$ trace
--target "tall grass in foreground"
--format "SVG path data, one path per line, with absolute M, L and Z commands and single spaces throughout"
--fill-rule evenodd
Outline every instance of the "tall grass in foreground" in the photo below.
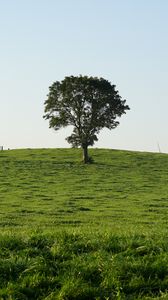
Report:
M 93 235 L 62 232 L 52 235 L 35 232 L 28 236 L 16 236 L 6 235 L 0 236 L 0 299 L 16 299 L 20 300 L 27 299 L 58 299 L 63 300 L 67 299 L 72 300 L 97 299 L 167 299 L 168 285 L 168 241 L 167 237 L 150 237 L 141 235 L 127 236 L 120 236 L 107 233 Z

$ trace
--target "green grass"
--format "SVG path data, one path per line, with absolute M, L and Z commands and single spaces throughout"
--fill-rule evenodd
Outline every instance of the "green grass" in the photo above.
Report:
M 35 232 L 30 235 L 22 237 L 5 235 L 1 236 L 0 242 L 1 246 L 0 259 L 0 299 L 58 299 L 62 300 L 67 299 L 138 299 L 167 299 L 168 275 L 168 239 L 161 239 L 136 235 L 130 237 L 126 237 L 105 233 L 96 233 L 93 235 L 86 233 L 82 234 L 62 232 L 52 235 Z
M 86 165 L 81 163 L 81 149 L 27 149 L 25 150 L 0 151 L 0 299 L 58 299 L 62 300 L 105 299 L 168 299 L 168 240 L 167 236 L 168 224 L 168 155 L 113 150 L 93 149 L 89 151 L 94 160 L 94 164 Z

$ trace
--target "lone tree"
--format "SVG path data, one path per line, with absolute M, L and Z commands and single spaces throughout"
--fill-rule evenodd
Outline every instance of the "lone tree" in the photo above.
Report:
M 102 78 L 83 76 L 69 76 L 60 82 L 58 81 L 54 82 L 49 88 L 49 93 L 45 102 L 45 113 L 44 118 L 49 120 L 49 127 L 56 130 L 70 125 L 74 126 L 72 134 L 65 139 L 74 147 L 82 147 L 83 151 L 83 157 L 84 163 L 88 163 L 90 159 L 88 155 L 88 146 L 92 146 L 94 142 L 98 140 L 97 135 L 102 128 L 115 129 L 120 123 L 115 119 L 128 111 L 129 110 L 129 106 L 125 104 L 127 100 L 122 100 L 116 89 L 115 91 L 115 85 L 113 85 L 108 81 Z

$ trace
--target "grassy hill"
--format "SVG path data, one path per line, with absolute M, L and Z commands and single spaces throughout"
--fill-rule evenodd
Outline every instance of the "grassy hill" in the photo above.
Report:
M 167 233 L 168 225 L 168 155 L 114 150 L 91 149 L 90 153 L 94 160 L 94 164 L 86 165 L 81 163 L 81 149 L 27 149 L 25 150 L 0 151 L 0 299 L 58 299 L 62 300 L 103 299 L 168 299 L 168 257 L 167 253 L 168 247 Z
M 0 154 L 0 197 L 1 209 L 0 230 L 31 230 L 38 227 L 44 230 L 56 230 L 62 228 L 84 227 L 100 229 L 105 227 L 109 230 L 114 231 L 134 231 L 138 232 L 155 230 L 167 230 L 168 194 L 168 155 L 122 151 L 94 149 L 89 151 L 94 159 L 94 164 L 90 165 L 85 165 L 80 162 L 81 152 L 79 149 L 45 149 L 43 150 L 22 150 L 2 151 Z

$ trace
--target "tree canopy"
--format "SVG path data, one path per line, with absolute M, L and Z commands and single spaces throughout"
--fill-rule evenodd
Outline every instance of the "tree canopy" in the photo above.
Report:
M 126 105 L 126 100 L 123 100 L 116 89 L 116 86 L 111 84 L 111 83 L 103 78 L 83 76 L 73 76 L 65 77 L 64 80 L 54 82 L 49 88 L 49 93 L 45 102 L 45 113 L 44 118 L 49 120 L 49 127 L 56 130 L 71 125 L 73 126 L 73 132 L 66 140 L 74 147 L 83 147 L 84 161 L 86 164 L 89 160 L 88 151 L 88 146 L 92 146 L 94 142 L 98 140 L 97 136 L 101 129 L 105 128 L 112 129 L 116 128 L 119 124 L 118 118 L 128 110 L 130 109 L 128 105 Z

